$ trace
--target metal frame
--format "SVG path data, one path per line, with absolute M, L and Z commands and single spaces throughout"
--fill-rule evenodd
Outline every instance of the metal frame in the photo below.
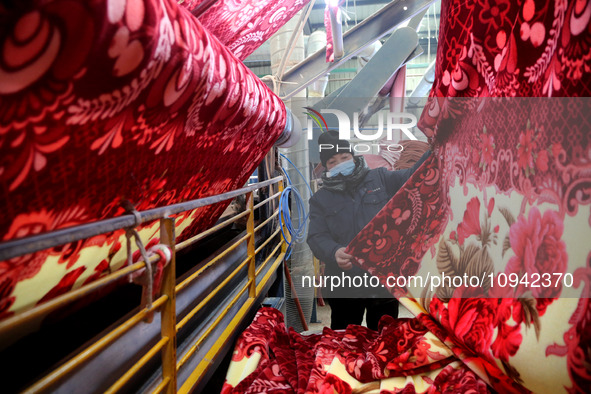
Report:
M 331 99 L 326 99 L 314 105 L 313 109 L 320 110 L 325 108 L 338 109 L 348 114 L 363 110 L 367 105 L 380 91 L 394 75 L 405 63 L 422 53 L 422 49 L 418 44 L 418 38 L 415 30 L 409 27 L 404 27 L 396 30 L 383 45 L 380 49 L 348 84 Z M 335 117 L 327 117 L 327 122 L 333 122 L 329 127 L 339 127 Z
M 50 391 L 65 378 L 75 373 L 78 368 L 94 358 L 139 324 L 160 324 L 160 338 L 127 370 L 108 388 L 107 392 L 114 393 L 124 388 L 149 363 L 160 353 L 161 359 L 161 380 L 152 391 L 156 393 L 189 392 L 199 385 L 210 368 L 213 360 L 228 345 L 226 341 L 236 335 L 238 327 L 258 304 L 275 275 L 287 252 L 287 244 L 279 235 L 281 228 L 277 228 L 263 243 L 256 248 L 255 241 L 256 234 L 278 215 L 278 211 L 255 227 L 254 222 L 255 211 L 280 196 L 284 188 L 282 176 L 227 193 L 161 208 L 140 212 L 141 222 L 160 219 L 160 242 L 169 246 L 172 253 L 171 260 L 164 270 L 161 295 L 153 301 L 152 308 L 143 308 L 28 388 L 25 392 L 37 392 Z M 223 253 L 217 256 L 180 283 L 176 284 L 176 251 L 192 244 L 223 227 L 230 225 L 247 215 L 247 234 L 236 241 Z M 223 201 L 244 194 L 248 195 L 248 206 L 245 212 L 221 223 L 186 241 L 176 244 L 175 235 L 175 220 L 168 216 Z M 215 289 L 177 323 L 176 295 L 190 284 L 198 282 L 201 274 L 246 240 L 248 253 L 246 259 L 236 267 L 230 275 L 216 285 Z M 227 306 L 216 315 L 211 317 L 211 322 L 179 360 L 177 360 L 177 333 L 192 319 L 215 294 L 220 292 L 244 266 L 248 266 L 248 280 Z M 139 262 L 25 312 L 0 322 L 0 334 L 17 329 L 24 324 L 83 297 L 104 286 L 145 267 L 145 262 Z M 9 250 L 12 255 L 21 255 L 40 248 L 40 244 L 58 245 L 65 239 L 84 238 L 92 234 L 111 231 L 124 227 L 132 219 L 131 225 L 136 224 L 132 214 L 121 217 L 83 225 L 45 235 L 41 240 L 37 237 L 30 237 L 24 241 L 20 239 L 17 247 L 12 241 L 1 245 L 3 253 Z M 178 374 L 206 340 L 213 343 L 206 355 L 190 373 L 179 388 Z M 255 267 L 255 259 L 272 240 L 277 240 L 272 252 L 264 257 L 264 262 Z M 255 205 L 253 191 L 269 186 L 269 198 Z M 146 323 L 145 318 L 156 311 L 160 311 L 160 318 L 151 323 Z M 227 315 L 233 319 L 224 326 L 219 326 Z M 212 336 L 220 329 L 224 329 L 218 337 Z M 227 312 L 240 308 L 233 316 Z M 22 248 L 20 253 L 15 254 L 14 248 Z M 273 186 L 278 184 L 278 191 L 274 193 Z M 155 257 L 149 263 L 155 263 L 159 257 Z
M 325 63 L 325 48 L 321 49 L 285 73 L 282 77 L 279 96 L 283 99 L 289 98 L 305 88 L 317 79 L 339 67 L 346 61 L 360 52 L 367 46 L 392 31 L 403 22 L 427 9 L 436 0 L 395 0 L 385 6 L 377 12 L 347 32 L 343 35 L 344 47 L 344 56 L 332 63 Z

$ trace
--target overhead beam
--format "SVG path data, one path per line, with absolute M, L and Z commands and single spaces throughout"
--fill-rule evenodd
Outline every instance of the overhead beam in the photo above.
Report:
M 364 6 L 371 6 L 376 5 L 387 4 L 391 2 L 391 0 L 356 0 L 356 3 L 355 3 L 357 7 Z M 319 2 L 321 3 L 316 3 L 313 8 L 315 10 L 325 9 L 325 2 Z M 353 8 L 351 3 L 349 3 L 349 8 Z
M 390 80 L 397 70 L 413 57 L 417 56 L 422 52 L 422 48 L 418 47 L 418 39 L 416 31 L 408 26 L 396 30 L 370 60 L 346 86 L 330 102 L 318 103 L 313 108 L 320 110 L 319 104 L 325 108 L 338 109 L 348 114 L 362 110 L 372 98 L 376 96 L 386 83 Z
M 343 38 L 344 44 L 344 56 L 332 63 L 325 63 L 325 49 L 321 49 L 288 71 L 283 76 L 279 94 L 282 99 L 290 98 L 316 80 L 332 70 L 341 66 L 346 61 L 360 52 L 366 47 L 392 31 L 403 22 L 425 10 L 432 4 L 435 0 L 398 0 L 390 3 L 344 34 Z
M 313 32 L 317 30 L 324 30 L 325 27 L 323 23 L 308 22 L 306 28 L 311 32 Z M 418 31 L 419 34 L 426 37 L 428 33 L 428 30 L 422 26 L 421 25 Z M 435 32 L 432 28 L 431 32 L 433 36 L 435 36 Z M 366 20 L 364 19 L 359 21 L 359 23 L 361 23 Z M 304 33 L 307 34 L 311 34 L 309 33 Z
M 313 106 L 316 110 L 333 107 L 337 109 L 334 105 L 337 98 L 354 97 L 358 99 L 363 98 L 371 99 L 377 94 L 387 96 L 390 92 L 394 81 L 395 73 L 404 65 L 424 52 L 423 48 L 418 43 L 419 38 L 416 30 L 427 11 L 426 9 L 410 19 L 407 27 L 397 28 L 378 51 L 350 82 L 331 93 Z M 384 76 L 391 76 L 385 81 Z M 408 55 L 405 60 L 404 54 Z M 376 86 L 380 88 L 376 91 Z M 382 94 L 385 90 L 387 94 Z
M 410 95 L 408 101 L 411 104 L 418 104 L 423 98 L 427 97 L 431 89 L 434 82 L 435 74 L 435 59 L 428 67 L 423 76 L 421 80 Z
M 416 49 L 408 52 L 408 56 L 405 61 L 394 68 L 390 78 L 383 84 L 379 92 L 380 96 L 386 90 L 388 95 L 394 82 L 395 73 L 400 67 L 424 52 L 418 42 L 418 34 L 415 32 L 428 9 L 417 14 L 409 20 L 407 27 L 398 28 L 386 41 L 380 49 L 369 62 L 358 74 L 353 80 L 328 96 L 320 102 L 315 105 L 319 108 L 328 108 L 334 101 L 338 97 L 365 97 L 370 98 L 375 95 L 374 88 L 367 85 L 368 81 L 371 85 L 380 84 L 380 76 L 385 71 L 388 76 L 388 70 L 392 70 L 392 66 L 398 63 L 392 60 L 401 56 L 397 56 L 406 44 L 410 42 L 414 43 Z M 356 81 L 363 80 L 362 84 Z M 413 48 L 410 44 L 409 48 Z
M 312 32 L 319 29 L 324 29 L 324 22 L 312 22 L 308 19 L 308 27 L 310 30 Z M 426 26 L 422 25 L 417 25 L 419 35 L 424 35 L 430 32 L 429 31 Z M 439 21 L 441 13 L 437 12 L 434 14 L 430 14 L 429 17 L 434 18 Z M 426 9 L 425 11 L 419 20 L 419 23 L 423 19 L 423 15 L 428 11 Z M 363 22 L 366 19 L 359 19 L 359 23 Z M 434 29 L 432 28 L 430 33 L 435 33 Z

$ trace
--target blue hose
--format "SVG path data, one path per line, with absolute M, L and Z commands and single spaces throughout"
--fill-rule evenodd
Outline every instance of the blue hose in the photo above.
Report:
M 280 197 L 279 204 L 279 223 L 281 227 L 282 236 L 288 245 L 288 253 L 285 259 L 288 259 L 291 255 L 292 248 L 291 247 L 293 243 L 301 243 L 305 241 L 309 213 L 306 214 L 304 202 L 298 190 L 292 186 L 292 182 L 287 172 L 283 169 L 288 181 L 288 185 L 283 191 Z M 298 228 L 293 227 L 289 203 L 290 194 L 297 208 L 297 216 L 299 224 Z M 296 170 L 302 178 L 310 191 L 310 195 L 313 194 L 310 186 L 303 175 L 295 165 L 284 155 L 280 153 L 280 155 L 288 161 Z M 288 239 L 283 229 L 283 224 L 289 234 L 291 240 Z

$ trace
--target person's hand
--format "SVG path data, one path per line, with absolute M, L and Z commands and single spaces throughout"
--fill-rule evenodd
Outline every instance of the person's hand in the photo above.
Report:
M 353 256 L 346 253 L 345 252 L 346 249 L 347 248 L 343 247 L 338 249 L 335 253 L 335 260 L 336 260 L 339 267 L 344 270 L 349 270 L 353 267 L 351 260 Z

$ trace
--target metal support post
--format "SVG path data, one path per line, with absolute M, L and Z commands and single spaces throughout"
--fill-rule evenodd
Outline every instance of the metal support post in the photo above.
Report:
M 168 382 L 165 393 L 169 394 L 176 393 L 177 389 L 176 370 L 176 294 L 175 290 L 176 280 L 175 251 L 175 222 L 174 218 L 164 218 L 160 220 L 160 235 L 161 243 L 167 245 L 171 251 L 171 259 L 168 265 L 164 269 L 163 273 L 162 294 L 168 297 L 162 308 L 161 317 L 161 334 L 163 338 L 167 337 L 168 341 L 161 351 L 162 365 L 162 380 Z
M 248 275 L 250 284 L 249 289 L 249 298 L 256 298 L 256 278 L 255 255 L 255 243 L 254 220 L 254 195 L 252 191 L 248 195 L 247 209 L 248 209 L 250 213 L 247 220 L 247 232 L 249 235 L 247 242 L 247 249 L 249 261 L 248 270 Z

